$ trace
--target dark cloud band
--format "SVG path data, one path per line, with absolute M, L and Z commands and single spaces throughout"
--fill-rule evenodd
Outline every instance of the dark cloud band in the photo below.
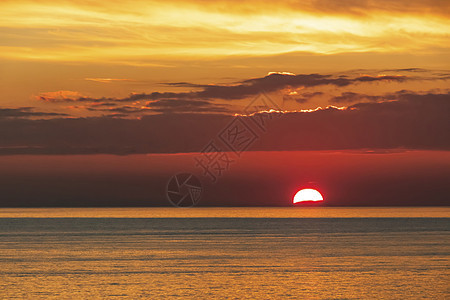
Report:
M 267 131 L 254 145 L 251 150 L 310 150 L 343 149 L 378 149 L 393 148 L 450 150 L 450 141 L 447 136 L 450 131 L 450 93 L 432 94 L 415 94 L 411 92 L 402 91 L 396 94 L 396 101 L 357 103 L 345 109 L 330 108 L 308 112 L 274 113 L 279 118 L 273 118 Z M 140 119 L 125 119 L 105 117 L 70 119 L 33 120 L 19 119 L 0 119 L 0 128 L 8 128 L 8 130 L 0 130 L 0 154 L 27 153 L 66 154 L 89 153 L 112 153 L 117 154 L 195 152 L 200 151 L 234 117 L 223 114 L 188 113 L 180 114 L 174 113 L 145 116 Z M 21 148 L 10 148 L 14 146 Z

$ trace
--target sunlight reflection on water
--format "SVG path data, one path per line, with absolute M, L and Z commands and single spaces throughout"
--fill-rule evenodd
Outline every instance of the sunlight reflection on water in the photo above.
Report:
M 0 218 L 58 218 L 62 217 L 91 218 L 200 218 L 205 217 L 236 218 L 301 218 L 305 217 L 310 218 L 345 218 L 390 217 L 450 217 L 450 207 L 199 207 L 191 208 L 155 207 L 149 208 L 142 207 L 138 208 L 0 208 Z
M 396 299 L 417 298 L 444 299 L 449 297 L 448 284 L 450 261 L 450 218 L 429 218 L 447 209 L 426 207 L 428 217 L 415 218 L 407 217 L 411 209 L 393 208 L 402 218 L 374 218 L 375 213 L 389 214 L 382 208 L 372 209 L 326 209 L 328 216 L 339 213 L 341 217 L 303 218 L 268 218 L 263 216 L 282 216 L 287 209 L 249 209 L 245 208 L 215 209 L 153 209 L 53 209 L 53 215 L 91 216 L 95 213 L 103 218 L 21 218 L 16 215 L 42 217 L 52 209 L 9 211 L 10 218 L 0 218 L 0 297 L 7 299 L 37 299 L 60 298 L 82 299 L 103 298 L 193 298 L 324 299 L 357 299 L 379 298 Z M 186 217 L 167 218 L 167 212 L 174 216 L 174 211 Z M 155 218 L 135 218 L 151 212 Z M 315 209 L 308 209 L 310 216 L 319 213 Z M 260 218 L 243 218 L 251 213 Z M 239 218 L 222 217 L 234 215 Z M 117 218 L 126 214 L 128 218 Z

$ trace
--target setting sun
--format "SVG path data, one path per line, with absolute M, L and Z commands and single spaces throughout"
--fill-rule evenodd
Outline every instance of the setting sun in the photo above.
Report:
M 297 192 L 295 196 L 294 195 L 293 204 L 301 202 L 310 201 L 316 202 L 323 201 L 323 198 L 321 194 L 317 190 L 307 188 L 309 189 L 303 189 Z

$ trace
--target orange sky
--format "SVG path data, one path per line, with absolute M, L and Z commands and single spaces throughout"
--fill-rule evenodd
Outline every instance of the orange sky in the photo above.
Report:
M 38 95 L 51 93 L 95 97 L 123 98 L 133 93 L 172 92 L 189 91 L 193 88 L 167 86 L 160 83 L 175 82 L 192 82 L 198 84 L 229 84 L 246 79 L 266 76 L 269 72 L 320 73 L 341 72 L 354 69 L 368 69 L 375 70 L 418 67 L 430 70 L 448 70 L 450 59 L 449 50 L 450 12 L 449 1 L 334 1 L 330 0 L 314 1 L 177 1 L 85 1 L 5 0 L 0 2 L 0 86 L 1 90 L 0 107 L 31 107 L 50 112 L 70 112 L 74 116 L 97 115 L 81 106 L 74 110 L 74 106 L 47 105 L 35 100 Z M 420 82 L 378 86 L 367 84 L 357 87 L 364 92 L 378 91 L 387 92 L 414 88 L 422 91 L 447 87 L 448 81 Z M 303 105 L 288 105 L 287 109 L 304 109 L 327 105 L 328 97 L 317 97 L 314 102 Z
M 331 205 L 378 205 L 377 198 L 387 199 L 382 205 L 444 204 L 448 191 L 450 87 L 450 0 L 286 0 L 272 1 L 250 0 L 111 0 L 107 1 L 75 0 L 2 0 L 0 4 L 0 161 L 13 161 L 0 175 L 11 206 L 16 199 L 33 199 L 38 189 L 52 201 L 64 192 L 70 201 L 89 201 L 86 191 L 105 191 L 105 202 L 111 194 L 115 197 L 138 195 L 129 205 L 139 204 L 151 184 L 159 194 L 166 186 L 168 173 L 178 172 L 178 164 L 161 165 L 161 157 L 153 156 L 152 168 L 139 169 L 146 157 L 130 154 L 169 153 L 231 153 L 237 158 L 247 150 L 261 151 L 248 156 L 255 162 L 242 164 L 243 169 L 227 179 L 219 188 L 245 191 L 231 203 L 226 194 L 214 204 L 242 204 L 239 199 L 258 199 L 251 191 L 260 192 L 262 198 L 290 202 L 300 182 L 318 181 Z M 110 179 L 89 170 L 99 168 L 112 175 Z M 109 169 L 109 160 L 123 163 L 125 167 Z M 244 148 L 242 142 L 232 130 L 244 132 Z M 219 147 L 213 151 L 204 150 L 214 142 Z M 302 169 L 318 170 L 317 174 L 297 171 Z M 269 191 L 250 187 L 264 185 Z M 102 159 L 99 154 L 116 154 Z M 115 184 L 125 193 L 116 193 Z M 70 185 L 78 179 L 81 186 Z M 96 154 L 78 157 L 74 154 Z M 379 186 L 388 187 L 379 193 Z M 264 175 L 265 185 L 258 177 Z M 52 165 L 58 170 L 51 174 Z M 86 160 L 78 166 L 78 159 Z
M 362 52 L 399 53 L 419 52 L 437 54 L 448 41 L 449 23 L 449 5 L 447 1 L 362 1 L 276 1 L 94 1 L 15 1 L 1 1 L 1 24 L 3 33 L 2 58 L 17 60 L 110 63 L 141 66 L 175 67 L 174 60 L 188 61 L 194 59 L 214 59 L 231 56 L 239 57 L 273 55 L 295 52 L 319 54 L 357 53 Z

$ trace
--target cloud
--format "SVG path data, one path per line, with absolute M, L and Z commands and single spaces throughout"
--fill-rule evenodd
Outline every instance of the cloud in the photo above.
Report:
M 340 95 L 341 96 L 336 96 L 330 99 L 331 104 L 332 103 L 338 104 L 347 103 L 352 103 L 364 100 L 377 101 L 383 98 L 380 96 L 375 96 L 358 93 L 352 92 L 345 92 Z
M 382 95 L 369 95 L 360 93 L 350 92 L 343 92 L 340 96 L 336 96 L 330 99 L 330 102 L 336 104 L 348 104 L 357 102 L 361 102 L 365 100 L 372 102 L 384 102 L 394 100 L 416 101 L 420 101 L 424 99 L 431 99 L 434 101 L 440 100 L 444 101 L 448 101 L 448 93 L 428 92 L 417 92 L 405 90 L 401 90 L 394 93 L 389 93 Z M 363 103 L 358 104 L 351 107 L 357 106 L 361 107 L 367 105 Z
M 442 117 L 446 114 L 450 113 L 450 93 L 442 93 L 438 94 L 434 93 L 425 93 L 421 94 L 410 91 L 400 91 L 390 95 L 386 97 L 396 98 L 394 100 L 372 103 L 358 103 L 348 107 L 348 110 L 357 110 L 360 112 L 381 113 L 388 112 L 386 113 L 396 112 L 400 113 L 417 112 L 422 114 L 425 116 L 434 115 L 437 117 Z
M 41 94 L 37 99 L 49 102 L 109 102 L 113 101 L 120 102 L 130 102 L 144 100 L 152 100 L 173 99 L 178 101 L 183 100 L 203 100 L 208 99 L 237 100 L 256 95 L 262 92 L 272 92 L 289 87 L 311 87 L 323 85 L 332 85 L 342 87 L 363 82 L 396 81 L 401 82 L 409 79 L 408 77 L 400 75 L 383 75 L 375 76 L 367 75 L 350 78 L 340 76 L 335 78 L 331 75 L 311 74 L 302 74 L 296 75 L 284 72 L 285 73 L 273 73 L 264 77 L 245 80 L 238 82 L 233 85 L 197 85 L 184 82 L 174 83 L 165 83 L 169 85 L 185 87 L 188 86 L 198 88 L 200 91 L 182 92 L 163 92 L 141 93 L 134 93 L 127 97 L 123 98 L 109 98 L 105 97 L 99 98 L 82 97 L 74 98 L 77 92 L 63 91 Z
M 121 116 L 127 116 L 131 114 L 141 113 L 149 110 L 148 108 L 144 107 L 138 107 L 130 106 L 124 105 L 126 106 L 116 107 L 106 108 L 88 107 L 87 110 L 92 111 L 97 111 L 106 112 L 117 113 Z M 115 114 L 115 117 L 119 115 Z
M 450 93 L 424 93 L 418 94 L 408 91 L 396 92 L 397 99 L 383 102 L 357 103 L 343 109 L 329 108 L 303 112 L 273 113 L 270 121 L 264 134 L 253 127 L 260 137 L 249 150 L 319 150 L 342 149 L 390 149 L 394 148 L 415 149 L 431 149 L 450 150 L 450 141 L 447 136 L 450 129 Z M 16 119 L 0 119 L 0 128 L 9 128 L 0 132 L 0 154 L 25 153 L 73 154 L 80 153 L 111 153 L 116 154 L 193 152 L 200 151 L 209 141 L 217 136 L 234 117 L 225 114 L 189 113 L 178 114 L 173 113 L 143 116 L 139 119 L 121 119 L 108 116 L 91 118 L 38 120 Z M 161 110 L 170 109 L 176 102 L 165 100 L 151 105 Z M 240 117 L 251 126 L 255 126 L 250 117 Z M 21 148 L 9 148 L 13 146 L 20 146 Z M 209 109 L 207 105 L 203 109 Z
M 202 60 L 233 56 L 248 57 L 265 57 L 295 52 L 320 54 L 373 52 L 384 53 L 439 53 L 443 45 L 448 45 L 449 17 L 449 1 L 427 1 L 423 0 L 403 1 L 361 1 L 347 0 L 343 1 L 325 0 L 295 1 L 289 0 L 269 2 L 256 0 L 246 1 L 135 1 L 114 1 L 114 5 L 99 1 L 64 1 L 64 10 L 57 1 L 42 1 L 24 0 L 20 1 L 2 0 L 0 4 L 0 37 L 4 46 L 0 54 L 3 59 L 72 62 L 95 62 L 147 66 L 151 65 L 170 66 L 189 59 Z M 29 18 L 37 14 L 41 18 Z
M 301 104 L 306 103 L 314 97 L 319 96 L 324 94 L 325 93 L 321 92 L 317 91 L 319 92 L 309 92 L 298 94 L 298 92 L 292 92 L 286 95 L 283 95 L 283 101 L 295 101 Z
M 394 3 L 388 0 L 370 1 L 365 1 L 343 0 L 337 2 L 333 0 L 309 0 L 307 6 L 311 10 L 317 10 L 315 11 L 336 14 L 348 14 L 360 16 L 366 16 L 378 12 L 413 14 L 421 15 L 425 10 L 427 14 L 435 14 L 447 16 L 450 8 L 448 1 L 442 0 L 427 1 L 427 0 L 398 1 Z M 298 5 L 299 9 L 302 6 Z
M 145 105 L 150 108 L 154 111 L 163 113 L 192 112 L 208 112 L 212 113 L 215 112 L 224 113 L 229 112 L 228 105 L 224 104 L 215 104 L 209 101 L 203 100 L 197 100 L 175 99 L 159 99 L 161 100 L 151 101 Z
M 119 117 L 126 117 L 130 114 L 155 113 L 175 113 L 198 112 L 210 112 L 208 113 L 219 112 L 224 113 L 229 111 L 227 108 L 228 105 L 222 104 L 213 104 L 212 102 L 205 100 L 170 99 L 161 99 L 159 100 L 149 101 L 144 105 L 135 106 L 127 105 L 116 107 L 101 107 L 104 106 L 109 106 L 109 104 L 101 105 L 94 104 L 86 109 L 90 111 L 105 112 L 115 113 L 111 116 Z
M 429 70 L 422 68 L 399 68 L 395 69 L 386 69 L 381 71 L 386 72 L 384 71 L 393 72 L 391 71 L 399 72 L 418 72 L 422 73 L 424 72 L 428 72 Z
M 39 95 L 35 97 L 38 101 L 39 100 L 47 102 L 63 102 L 78 101 L 82 101 L 83 95 L 79 92 L 75 91 L 61 90 L 62 91 L 48 92 L 40 93 Z
M 127 79 L 109 78 L 85 78 L 85 80 L 90 81 L 98 82 L 103 83 L 108 83 L 124 81 L 132 81 L 131 79 Z
M 111 102 L 95 102 L 90 104 L 90 107 L 94 107 L 111 106 L 117 106 L 117 103 Z
M 281 75 L 295 75 L 294 73 L 290 72 L 268 72 L 267 76 L 268 75 L 278 74 Z
M 11 118 L 20 118 L 41 117 L 57 117 L 68 116 L 70 115 L 64 113 L 44 112 L 34 111 L 35 107 L 20 107 L 18 108 L 0 108 L 0 119 Z
M 374 76 L 366 75 L 353 78 L 333 77 L 332 75 L 312 74 L 301 74 L 297 75 L 287 74 L 282 74 L 274 73 L 261 78 L 257 78 L 245 80 L 236 85 L 232 86 L 208 85 L 210 86 L 204 86 L 204 90 L 197 93 L 198 97 L 211 98 L 217 98 L 230 100 L 237 99 L 241 99 L 246 97 L 255 95 L 263 91 L 266 92 L 273 92 L 288 87 L 311 87 L 323 85 L 332 85 L 341 87 L 362 82 L 387 81 L 404 81 L 408 79 L 406 76 L 388 76 L 390 75 Z

